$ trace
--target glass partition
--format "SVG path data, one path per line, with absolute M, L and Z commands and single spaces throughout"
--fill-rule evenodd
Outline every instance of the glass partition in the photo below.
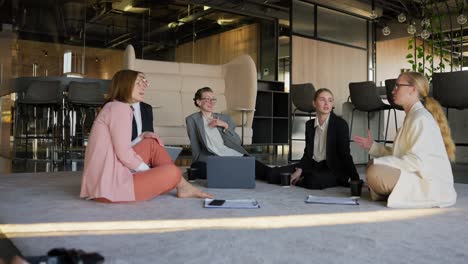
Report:
M 367 20 L 340 12 L 325 8 L 319 6 L 317 10 L 317 38 L 328 40 L 353 46 L 363 48 L 367 48 Z
M 294 0 L 293 2 L 292 15 L 291 20 L 292 18 L 292 26 L 293 32 L 299 34 L 312 37 L 315 37 L 315 5 L 301 1 Z

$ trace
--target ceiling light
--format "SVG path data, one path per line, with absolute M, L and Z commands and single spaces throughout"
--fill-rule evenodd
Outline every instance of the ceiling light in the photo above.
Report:
M 212 7 L 207 6 L 203 6 L 203 10 L 205 11 L 211 8 Z
M 457 22 L 458 24 L 463 25 L 467 23 L 467 18 L 464 14 L 460 14 L 457 18 Z
M 132 5 L 128 5 L 124 7 L 124 11 L 128 11 L 134 7 Z
M 402 23 L 406 21 L 407 18 L 405 12 L 404 14 L 403 12 L 399 14 L 397 18 L 398 20 L 398 22 Z
M 408 34 L 413 35 L 416 33 L 416 26 L 414 24 L 410 24 L 407 29 Z
M 386 26 L 382 29 L 382 34 L 385 36 L 387 36 L 391 34 L 391 30 L 390 27 Z
M 232 19 L 219 19 L 217 20 L 217 24 L 219 24 L 221 26 L 230 24 L 234 22 L 236 20 Z
M 426 28 L 430 26 L 430 19 L 428 18 L 423 18 L 421 21 L 421 26 L 424 28 Z
M 431 34 L 429 30 L 425 29 L 421 32 L 421 38 L 425 40 L 429 38 Z

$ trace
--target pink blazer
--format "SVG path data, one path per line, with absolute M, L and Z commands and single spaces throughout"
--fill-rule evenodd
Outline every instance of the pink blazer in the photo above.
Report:
M 143 161 L 140 156 L 136 154 L 131 146 L 132 126 L 133 113 L 129 104 L 117 101 L 113 101 L 106 104 L 96 118 L 93 124 L 86 149 L 80 197 L 84 197 L 97 198 L 102 197 L 112 201 L 134 201 L 135 197 L 133 181 L 133 176 L 130 169 L 136 169 Z

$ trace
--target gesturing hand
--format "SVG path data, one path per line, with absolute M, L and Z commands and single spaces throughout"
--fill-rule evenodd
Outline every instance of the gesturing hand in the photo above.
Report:
M 227 123 L 223 121 L 218 118 L 212 118 L 209 123 L 209 127 L 224 127 L 222 128 L 226 129 L 228 128 L 228 124 Z
M 371 147 L 374 141 L 373 140 L 370 130 L 367 130 L 368 137 L 366 138 L 358 136 L 353 136 L 353 140 L 361 147 L 367 150 L 369 150 Z

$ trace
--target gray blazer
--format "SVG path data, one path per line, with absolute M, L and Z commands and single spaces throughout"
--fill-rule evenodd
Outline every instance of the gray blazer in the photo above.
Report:
M 208 150 L 206 143 L 205 133 L 203 119 L 201 112 L 196 112 L 187 117 L 186 118 L 186 127 L 189 138 L 191 143 L 192 153 L 192 162 L 205 161 L 206 156 L 211 156 L 216 155 Z M 213 113 L 213 116 L 220 119 L 228 124 L 228 128 L 225 133 L 222 128 L 218 127 L 220 133 L 225 145 L 241 153 L 248 155 L 248 152 L 243 148 L 241 144 L 241 140 L 239 136 L 235 131 L 236 126 L 229 116 L 227 115 L 217 113 Z

